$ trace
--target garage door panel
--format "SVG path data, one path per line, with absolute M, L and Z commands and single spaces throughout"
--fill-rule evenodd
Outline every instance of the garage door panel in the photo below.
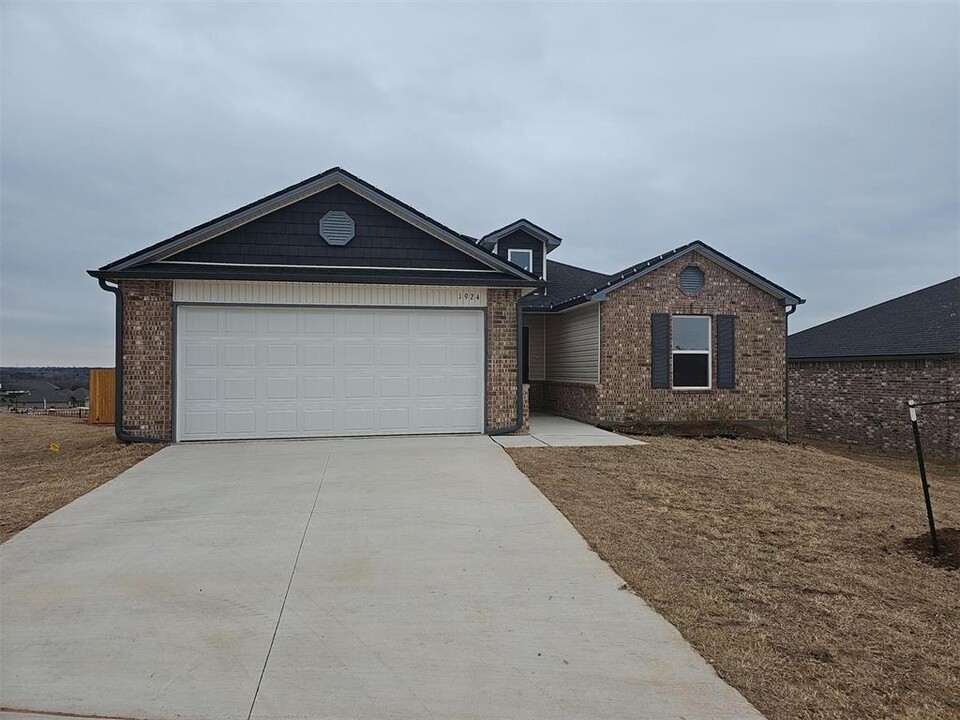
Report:
M 224 400 L 257 400 L 257 384 L 256 377 L 250 376 L 245 377 L 226 377 L 222 378 L 222 396 Z
M 222 415 L 222 423 L 224 431 L 231 434 L 239 434 L 254 435 L 257 429 L 256 414 L 256 409 L 251 407 L 246 409 L 223 410 Z
M 195 377 L 185 380 L 183 398 L 188 401 L 218 400 L 218 381 L 216 377 Z
M 380 346 L 380 366 L 386 366 L 405 367 L 409 366 L 409 346 L 406 344 L 401 344 L 394 341 L 389 344 L 384 344 Z
M 281 409 L 266 409 L 264 412 L 265 416 L 266 432 L 269 434 L 286 436 L 297 433 L 298 427 L 298 410 L 295 408 L 283 408 Z
M 344 396 L 348 398 L 373 398 L 375 394 L 376 377 L 372 376 L 355 376 L 345 378 L 344 385 Z
M 375 428 L 374 421 L 374 409 L 369 407 L 363 408 L 351 407 L 353 408 L 345 408 L 343 412 L 344 418 L 344 429 L 348 432 L 362 434 L 372 434 Z
M 302 348 L 302 361 L 303 365 L 314 367 L 321 366 L 333 366 L 335 361 L 335 349 L 333 345 L 304 345 Z
M 397 408 L 382 408 L 379 413 L 380 417 L 380 429 L 386 431 L 402 432 L 407 430 L 411 427 L 410 416 L 410 409 L 405 407 Z
M 410 396 L 410 378 L 407 376 L 380 376 L 380 398 L 406 398 Z
M 258 316 L 254 313 L 234 312 L 226 312 L 225 317 L 224 330 L 227 335 L 238 333 L 247 334 L 256 333 Z
M 250 367 L 255 367 L 257 364 L 257 344 L 224 344 L 224 354 L 223 365 L 228 368 L 239 367 L 243 368 Z
M 392 312 L 394 313 L 382 314 L 380 318 L 379 336 L 383 337 L 390 336 L 398 336 L 405 337 L 409 335 L 410 331 L 410 317 L 408 313 L 404 312 Z
M 185 410 L 181 417 L 182 433 L 186 438 L 197 437 L 215 436 L 218 432 L 218 412 L 214 410 L 199 411 L 195 410 Z
M 344 347 L 343 362 L 346 367 L 369 367 L 375 365 L 376 352 L 374 346 L 370 344 L 355 345 L 351 344 Z
M 188 333 L 217 333 L 219 330 L 219 325 L 220 313 L 215 310 L 205 310 L 199 309 L 188 316 L 187 321 L 184 325 L 185 329 Z
M 216 345 L 210 344 L 191 343 L 185 346 L 184 362 L 188 368 L 203 367 L 216 367 L 218 358 L 218 349 Z
M 335 395 L 335 378 L 331 377 L 302 377 L 303 397 L 306 399 L 332 399 Z
M 302 429 L 308 433 L 328 434 L 333 432 L 335 427 L 335 410 L 328 408 L 313 408 L 307 407 L 301 411 L 303 420 Z
M 278 311 L 267 313 L 267 333 L 274 334 L 296 336 L 299 332 L 298 322 L 299 316 L 298 311 L 289 310 L 285 311 Z
M 294 375 L 286 377 L 270 377 L 266 378 L 265 398 L 268 400 L 296 400 L 298 396 L 298 377 Z
M 303 330 L 305 334 L 327 334 L 331 335 L 335 333 L 335 316 L 331 313 L 305 313 L 303 316 Z
M 180 306 L 178 313 L 177 372 L 177 436 L 180 440 L 460 432 L 481 432 L 483 417 L 483 315 L 477 310 L 419 310 L 300 308 Z
M 267 365 L 273 367 L 296 367 L 298 362 L 298 346 L 295 344 L 267 344 Z

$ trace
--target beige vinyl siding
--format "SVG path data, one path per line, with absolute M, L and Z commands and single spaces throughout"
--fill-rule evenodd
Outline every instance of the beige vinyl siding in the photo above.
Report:
M 599 383 L 599 305 L 590 305 L 561 314 L 548 316 L 546 320 L 546 380 L 551 381 L 590 383 Z
M 545 364 L 546 360 L 545 353 L 545 324 L 543 315 L 529 315 L 524 317 L 523 324 L 529 328 L 529 380 L 545 380 Z
M 388 306 L 423 307 L 485 307 L 487 300 L 486 288 L 434 286 L 361 284 L 190 280 L 175 280 L 174 285 L 174 302 L 273 305 Z

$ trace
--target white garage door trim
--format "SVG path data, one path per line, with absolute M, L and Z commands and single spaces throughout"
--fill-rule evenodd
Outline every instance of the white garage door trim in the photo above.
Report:
M 175 436 L 178 441 L 269 438 L 468 433 L 482 433 L 485 424 L 486 314 L 482 309 L 455 308 L 308 306 L 177 303 L 175 333 Z

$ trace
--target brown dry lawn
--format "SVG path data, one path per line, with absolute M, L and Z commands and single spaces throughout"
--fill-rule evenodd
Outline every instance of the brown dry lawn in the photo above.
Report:
M 927 531 L 917 472 L 841 456 L 844 452 L 758 440 L 700 440 L 646 436 L 647 446 L 510 449 L 516 464 L 570 520 L 589 543 L 637 593 L 675 625 L 716 670 L 771 719 L 923 719 L 960 717 L 960 571 L 931 566 L 904 549 L 903 542 Z M 940 464 L 929 471 L 940 528 L 960 528 L 960 480 L 955 467 Z
M 116 441 L 113 426 L 91 425 L 82 420 L 44 416 L 30 416 L 1 413 L 0 418 L 0 488 L 2 495 L 0 506 L 0 543 L 33 523 L 111 479 L 138 462 L 159 450 L 161 446 L 144 444 L 127 445 Z M 59 445 L 59 453 L 48 449 L 53 442 Z

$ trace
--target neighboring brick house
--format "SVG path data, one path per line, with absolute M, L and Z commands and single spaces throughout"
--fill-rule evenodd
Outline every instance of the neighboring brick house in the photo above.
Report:
M 123 440 L 184 440 L 394 434 L 526 432 L 531 407 L 597 423 L 711 421 L 760 423 L 778 432 L 784 428 L 786 315 L 803 300 L 698 241 L 611 276 L 547 260 L 561 239 L 523 219 L 478 240 L 459 234 L 347 172 L 337 167 L 89 273 L 117 297 L 118 435 Z
M 958 402 L 923 407 L 919 413 L 919 425 L 925 452 L 943 457 L 960 459 L 960 278 L 955 278 L 794 334 L 788 338 L 790 434 L 899 451 L 913 450 L 914 443 L 906 401 L 927 402 L 952 399 Z

